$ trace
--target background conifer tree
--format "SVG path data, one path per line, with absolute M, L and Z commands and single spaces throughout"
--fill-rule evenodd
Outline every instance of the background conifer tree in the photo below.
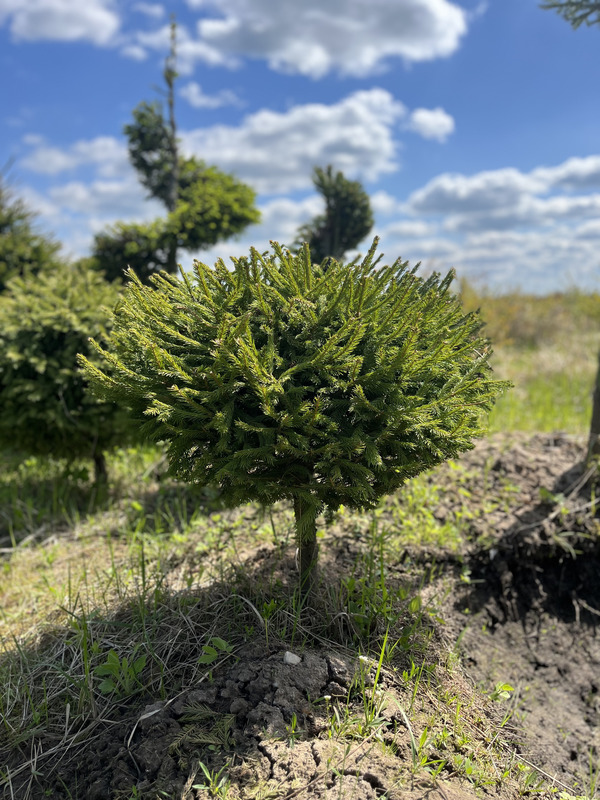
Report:
M 375 244 L 362 263 L 327 262 L 326 267 L 312 262 L 307 244 L 296 256 L 274 244 L 271 256 L 252 250 L 249 257 L 234 259 L 233 272 L 220 259 L 213 269 L 196 261 L 193 276 L 155 276 L 148 288 L 133 275 L 115 312 L 114 324 L 105 347 L 96 345 L 105 362 L 101 367 L 82 356 L 81 361 L 90 381 L 100 396 L 130 408 L 146 434 L 167 441 L 171 472 L 183 480 L 220 486 L 225 501 L 234 504 L 255 501 L 267 505 L 286 497 L 294 506 L 302 586 L 309 587 L 316 556 L 316 516 L 324 509 L 375 507 L 379 498 L 423 470 L 472 447 L 472 438 L 482 432 L 483 417 L 503 385 L 490 379 L 488 342 L 479 336 L 481 323 L 476 313 L 463 314 L 459 300 L 450 292 L 452 273 L 442 279 L 436 273 L 425 281 L 400 261 L 383 268 L 375 264 Z
M 0 292 L 4 291 L 7 281 L 14 277 L 37 274 L 40 270 L 57 266 L 60 246 L 49 238 L 36 232 L 33 226 L 34 214 L 29 210 L 24 202 L 15 196 L 4 179 L 0 175 Z
M 126 412 L 114 404 L 100 401 L 88 391 L 86 378 L 75 360 L 78 353 L 86 353 L 92 361 L 99 359 L 89 342 L 90 335 L 103 340 L 110 323 L 110 308 L 117 301 L 117 287 L 107 283 L 99 274 L 80 265 L 64 265 L 59 269 L 10 280 L 0 300 L 0 449 L 17 451 L 27 455 L 51 456 L 68 459 L 87 458 L 93 459 L 97 483 L 106 479 L 105 451 L 113 447 L 123 444 L 137 432 Z
M 304 242 L 308 243 L 313 261 L 320 262 L 329 256 L 339 261 L 343 259 L 348 250 L 354 249 L 370 232 L 374 223 L 369 197 L 359 182 L 346 179 L 342 172 L 333 173 L 333 168 L 329 166 L 325 169 L 315 167 L 312 181 L 325 201 L 325 212 L 300 228 L 296 240 L 296 246 L 301 246 Z
M 177 270 L 177 254 L 179 249 L 198 250 L 240 233 L 250 224 L 258 222 L 261 216 L 255 206 L 255 193 L 252 188 L 228 174 L 193 157 L 186 158 L 179 154 L 174 106 L 174 90 L 176 77 L 176 24 L 171 22 L 171 48 L 163 73 L 167 89 L 168 120 L 164 115 L 161 102 L 142 102 L 133 110 L 133 122 L 125 126 L 130 160 L 149 195 L 164 203 L 167 216 L 147 224 L 118 223 L 95 237 L 93 252 L 93 265 L 104 272 L 107 279 L 122 278 L 124 269 L 130 265 L 144 282 L 158 268 L 174 274 Z

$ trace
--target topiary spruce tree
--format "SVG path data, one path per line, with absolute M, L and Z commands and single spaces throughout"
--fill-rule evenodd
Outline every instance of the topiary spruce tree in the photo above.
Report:
M 119 222 L 95 237 L 91 265 L 102 272 L 108 280 L 121 279 L 126 268 L 131 266 L 142 281 L 147 281 L 150 275 L 162 269 L 174 274 L 178 269 L 177 250 L 199 250 L 238 234 L 248 226 L 260 220 L 260 213 L 255 206 L 256 193 L 250 186 L 194 157 L 185 157 L 180 154 L 174 110 L 176 70 L 176 26 L 174 20 L 171 24 L 171 47 L 163 74 L 167 88 L 168 119 L 164 114 L 161 102 L 142 102 L 133 110 L 133 122 L 125 126 L 130 160 L 148 194 L 164 204 L 168 215 L 145 224 Z
M 128 440 L 136 430 L 125 410 L 110 403 L 100 401 L 88 391 L 87 381 L 76 360 L 77 353 L 86 353 L 92 361 L 99 359 L 89 343 L 90 334 L 100 339 L 106 335 L 110 321 L 110 312 L 102 307 L 115 305 L 118 291 L 97 273 L 80 266 L 63 266 L 55 271 L 10 281 L 0 298 L 0 449 L 16 450 L 29 455 L 93 459 L 97 483 L 106 479 L 105 451 Z
M 453 274 L 423 278 L 401 261 L 381 268 L 375 260 L 376 241 L 363 262 L 345 265 L 332 260 L 324 267 L 311 261 L 308 244 L 295 256 L 273 242 L 273 252 L 235 259 L 231 272 L 220 259 L 213 268 L 195 261 L 193 276 L 153 276 L 153 286 L 144 286 L 133 273 L 115 312 L 114 324 L 105 346 L 95 344 L 105 366 L 80 357 L 88 378 L 100 396 L 131 407 L 147 434 L 167 441 L 170 469 L 178 478 L 201 484 L 217 484 L 230 504 L 256 501 L 266 505 L 287 497 L 294 508 L 302 587 L 309 588 L 316 555 L 316 517 L 325 508 L 370 508 L 409 478 L 473 446 L 472 439 L 481 433 L 485 414 L 504 385 L 490 378 L 488 342 L 479 335 L 481 323 L 477 313 L 463 314 L 459 300 L 449 291 Z
M 369 196 L 358 181 L 350 181 L 339 171 L 334 175 L 332 165 L 324 169 L 316 167 L 312 176 L 315 187 L 323 197 L 325 204 L 325 213 L 316 217 L 299 229 L 296 241 L 298 247 L 307 242 L 311 252 L 311 256 L 314 261 L 321 262 L 328 257 L 338 260 L 343 259 L 347 251 L 356 248 L 372 229 L 374 222 Z

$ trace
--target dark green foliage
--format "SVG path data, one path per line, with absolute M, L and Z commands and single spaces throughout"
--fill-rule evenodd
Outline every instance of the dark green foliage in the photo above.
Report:
M 178 203 L 175 210 L 164 219 L 158 219 L 149 224 L 117 223 L 106 231 L 96 235 L 93 256 L 93 267 L 103 272 L 107 280 L 122 279 L 125 270 L 130 267 L 143 282 L 147 283 L 151 275 L 161 270 L 172 271 L 170 262 L 173 248 L 195 251 L 241 232 L 247 225 L 259 220 L 259 213 L 254 207 L 255 193 L 250 187 L 214 167 L 207 166 L 195 159 L 181 159 Z
M 33 214 L 20 199 L 15 198 L 5 182 L 0 177 L 0 293 L 4 290 L 7 281 L 13 277 L 37 274 L 40 270 L 56 265 L 56 259 L 59 248 L 58 244 L 35 232 L 33 228 Z
M 583 23 L 589 26 L 596 24 L 600 24 L 600 2 L 597 0 L 548 0 L 541 4 L 541 8 L 555 10 L 576 29 Z
M 165 221 L 159 219 L 149 224 L 117 223 L 107 230 L 96 235 L 93 255 L 90 261 L 93 268 L 102 272 L 107 281 L 122 280 L 127 267 L 132 268 L 143 282 L 147 282 L 151 276 L 158 271 L 167 269 L 169 252 L 170 236 L 167 230 Z
M 273 256 L 252 250 L 249 258 L 234 259 L 233 272 L 220 259 L 212 269 L 196 261 L 193 277 L 154 276 L 148 288 L 133 275 L 115 312 L 114 324 L 106 348 L 96 345 L 106 362 L 101 368 L 82 357 L 88 378 L 101 396 L 130 407 L 148 435 L 167 441 L 171 472 L 183 480 L 220 486 L 226 501 L 236 504 L 254 500 L 268 505 L 282 498 L 293 499 L 300 545 L 315 543 L 315 517 L 323 508 L 368 508 L 414 475 L 472 447 L 472 438 L 481 433 L 485 414 L 504 385 L 490 379 L 488 342 L 479 337 L 481 322 L 476 313 L 464 315 L 459 301 L 449 290 L 453 274 L 422 279 L 404 263 L 375 267 L 375 244 L 362 263 L 345 266 L 332 260 L 325 267 L 312 263 L 307 245 L 295 257 L 275 243 Z
M 150 196 L 157 198 L 169 209 L 170 203 L 172 174 L 177 156 L 177 150 L 173 151 L 171 133 L 166 125 L 160 103 L 156 101 L 152 103 L 142 102 L 133 111 L 134 123 L 123 127 L 128 140 L 128 150 L 131 163 L 137 172 L 141 183 L 149 192 Z
M 187 250 L 197 250 L 211 245 L 242 232 L 247 226 L 260 221 L 260 214 L 254 205 L 256 195 L 253 189 L 229 174 L 225 173 L 194 158 L 180 159 L 178 202 L 176 208 L 167 218 L 167 227 L 177 238 L 177 246 Z
M 129 417 L 112 404 L 101 402 L 87 390 L 87 380 L 75 361 L 77 353 L 87 353 L 93 362 L 99 359 L 89 343 L 90 334 L 102 340 L 106 333 L 110 312 L 102 307 L 115 305 L 117 290 L 96 273 L 80 267 L 63 267 L 59 270 L 41 273 L 36 277 L 12 279 L 0 301 L 0 449 L 14 449 L 26 454 L 73 458 L 85 457 L 94 458 L 99 469 L 103 451 L 122 442 L 133 430 Z
M 177 269 L 177 253 L 179 249 L 196 251 L 240 233 L 249 225 L 260 221 L 260 214 L 255 205 L 256 193 L 246 184 L 195 158 L 184 158 L 179 154 L 174 113 L 175 51 L 175 22 L 171 23 L 171 50 L 164 70 L 169 118 L 165 119 L 161 103 L 142 102 L 133 111 L 133 123 L 125 126 L 131 162 L 150 195 L 164 203 L 168 216 L 145 225 L 118 223 L 107 231 L 96 236 L 92 255 L 94 267 L 102 271 L 109 280 L 121 276 L 127 267 L 131 267 L 142 281 L 146 282 L 152 274 L 161 269 L 174 273 Z
M 333 174 L 332 166 L 328 166 L 325 170 L 318 167 L 314 170 L 313 182 L 325 201 L 325 213 L 316 217 L 298 231 L 297 244 L 309 243 L 310 251 L 313 262 L 322 262 L 327 256 L 341 261 L 347 251 L 355 248 L 371 231 L 374 221 L 369 198 L 359 182 L 346 179 L 341 171 Z

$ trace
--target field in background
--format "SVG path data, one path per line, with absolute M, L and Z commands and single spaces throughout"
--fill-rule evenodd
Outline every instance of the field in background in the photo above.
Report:
M 600 293 L 586 294 L 577 290 L 541 297 L 525 295 L 517 292 L 501 295 L 478 290 L 463 281 L 461 291 L 465 309 L 480 308 L 486 324 L 484 332 L 492 341 L 494 350 L 493 364 L 499 378 L 511 380 L 515 387 L 500 399 L 490 418 L 490 432 L 503 431 L 546 432 L 559 431 L 585 435 L 589 427 L 592 391 L 600 347 Z

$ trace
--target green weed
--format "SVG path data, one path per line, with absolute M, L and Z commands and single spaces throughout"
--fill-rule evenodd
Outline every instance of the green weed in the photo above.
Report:
M 146 665 L 147 658 L 145 654 L 135 657 L 135 651 L 131 657 L 124 656 L 120 658 L 116 651 L 111 649 L 108 653 L 104 662 L 98 665 L 93 671 L 96 676 L 103 678 L 99 685 L 99 691 L 105 694 L 115 693 L 117 696 L 126 697 L 130 695 L 141 687 L 140 675 Z

